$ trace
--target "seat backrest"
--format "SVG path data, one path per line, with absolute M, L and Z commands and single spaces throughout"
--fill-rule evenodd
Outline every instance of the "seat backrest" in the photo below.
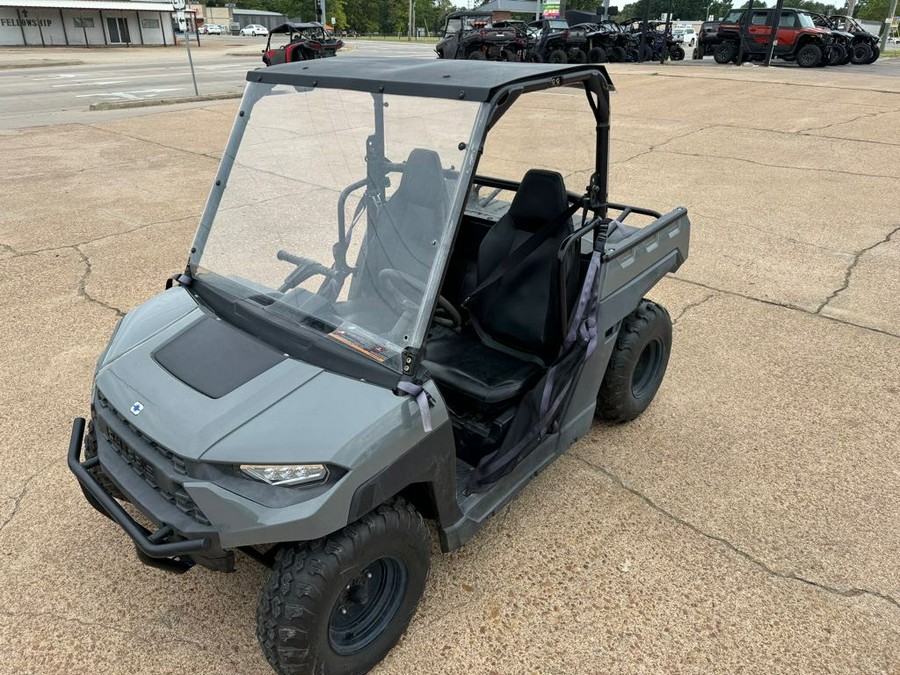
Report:
M 471 310 L 479 325 L 492 339 L 506 346 L 550 360 L 556 356 L 562 342 L 561 313 L 559 297 L 558 252 L 564 239 L 574 231 L 569 218 L 523 262 L 507 272 L 494 284 L 484 289 Z M 477 278 L 479 284 L 520 245 L 543 226 L 565 212 L 569 204 L 563 178 L 558 172 L 532 169 L 526 173 L 507 212 L 485 236 L 480 246 L 477 259 Z M 578 271 L 577 247 L 572 246 L 564 261 L 568 304 L 570 309 L 577 291 Z
M 440 158 L 434 150 L 416 148 L 410 153 L 396 191 L 379 209 L 374 224 L 367 227 L 350 291 L 350 297 L 380 297 L 376 289 L 384 285 L 377 282 L 379 273 L 386 268 L 396 269 L 422 281 L 426 280 L 430 272 L 437 247 L 433 242 L 439 241 L 446 224 L 448 201 Z M 384 304 L 390 304 L 390 298 L 380 298 Z M 412 295 L 412 289 L 403 289 Z M 368 209 L 376 209 L 372 204 Z

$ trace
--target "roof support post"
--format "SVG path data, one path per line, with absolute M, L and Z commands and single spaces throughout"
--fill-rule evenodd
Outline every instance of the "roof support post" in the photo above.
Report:
M 16 8 L 16 12 L 19 25 L 22 36 L 24 46 L 28 46 L 26 35 L 24 29 L 24 25 L 22 21 L 21 15 L 18 8 Z
M 63 30 L 66 47 L 70 45 L 65 25 L 65 21 L 62 9 L 59 9 L 59 14 L 61 23 Z
M 139 31 L 140 45 L 144 45 L 145 43 L 142 30 L 140 13 L 137 11 L 135 12 Z
M 159 12 L 159 23 L 162 36 L 163 46 L 167 46 L 166 38 L 165 33 L 165 25 L 163 22 L 163 16 L 162 12 Z
M 102 10 L 99 10 L 101 29 L 104 39 L 104 45 L 108 46 L 109 44 L 106 31 L 106 26 L 104 20 L 103 13 L 102 15 Z
M 39 17 L 36 21 L 39 32 L 40 40 L 41 38 L 42 47 L 46 47 L 45 39 L 44 38 L 41 23 L 42 20 Z

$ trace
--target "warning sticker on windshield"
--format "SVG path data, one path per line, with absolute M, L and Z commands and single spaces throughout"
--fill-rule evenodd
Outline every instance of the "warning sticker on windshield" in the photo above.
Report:
M 326 335 L 331 339 L 342 344 L 380 363 L 385 362 L 400 352 L 385 343 L 375 335 L 357 326 L 351 325 L 345 325 Z

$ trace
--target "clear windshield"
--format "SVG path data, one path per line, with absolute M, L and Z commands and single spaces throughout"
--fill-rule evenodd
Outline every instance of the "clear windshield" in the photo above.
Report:
M 796 15 L 801 28 L 815 28 L 815 24 L 812 18 L 809 14 L 802 12 L 798 12 Z
M 402 348 L 420 345 L 452 235 L 474 153 L 468 151 L 481 103 L 456 100 L 376 94 L 323 88 L 311 89 L 251 84 L 241 109 L 245 111 L 252 90 L 268 91 L 252 109 L 223 194 L 204 243 L 203 226 L 197 240 L 203 249 L 194 273 L 199 286 L 233 299 L 235 313 L 248 312 L 307 337 L 326 340 L 399 371 Z

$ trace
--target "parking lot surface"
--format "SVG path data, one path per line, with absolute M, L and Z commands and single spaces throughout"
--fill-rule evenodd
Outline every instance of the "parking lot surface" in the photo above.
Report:
M 462 548 L 452 555 L 435 554 L 424 600 L 403 640 L 376 673 L 900 673 L 900 294 L 900 64 L 893 59 L 862 69 L 613 66 L 611 199 L 662 210 L 684 204 L 692 217 L 692 249 L 687 263 L 652 292 L 674 318 L 674 347 L 666 379 L 650 410 L 628 426 L 596 426 Z M 270 673 L 255 641 L 255 605 L 264 570 L 239 554 L 237 573 L 223 575 L 198 569 L 177 577 L 141 566 L 126 535 L 88 506 L 65 465 L 71 418 L 87 415 L 93 366 L 119 316 L 161 290 L 166 277 L 181 270 L 238 103 L 230 101 L 117 119 L 98 114 L 94 122 L 0 131 L 4 195 L 0 212 L 0 647 L 1 673 Z M 559 110 L 547 112 L 545 131 L 565 133 L 566 92 L 561 92 Z M 574 156 L 568 187 L 579 190 L 589 167 Z M 522 163 L 535 147 L 537 129 L 522 129 Z M 173 139 L 172 129 L 190 130 L 190 144 Z

